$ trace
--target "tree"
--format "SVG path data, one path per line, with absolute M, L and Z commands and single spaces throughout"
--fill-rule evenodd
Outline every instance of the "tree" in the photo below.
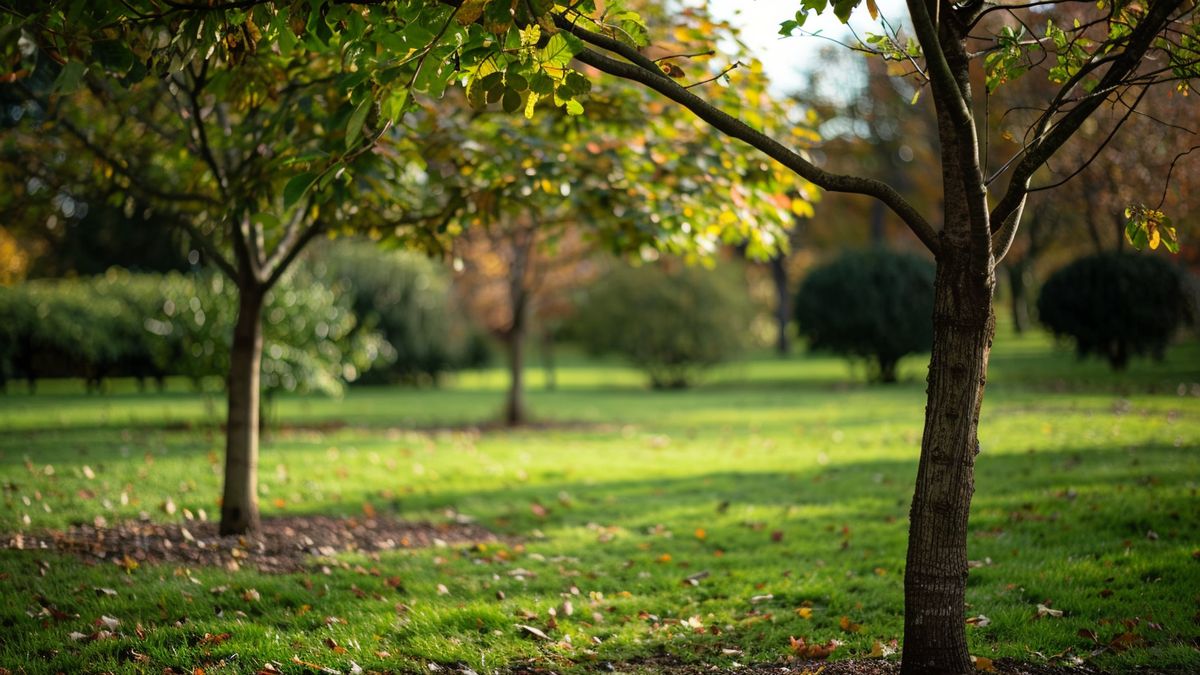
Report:
M 436 186 L 422 186 L 419 198 L 401 191 L 423 177 L 410 135 L 379 119 L 370 72 L 376 56 L 354 50 L 340 51 L 325 23 L 326 40 L 300 40 L 285 16 L 231 12 L 218 17 L 160 6 L 116 9 L 101 3 L 86 7 L 46 5 L 4 11 L 5 84 L 25 101 L 25 131 L 13 142 L 34 144 L 39 151 L 87 158 L 84 181 L 98 174 L 108 179 L 111 204 L 149 204 L 169 222 L 179 223 L 206 259 L 232 280 L 239 294 L 226 385 L 228 409 L 221 533 L 244 533 L 258 528 L 257 478 L 264 298 L 316 236 L 358 226 L 400 238 L 443 218 L 446 207 Z M 262 31 L 272 21 L 276 21 L 272 49 L 258 49 Z M 414 65 L 394 67 L 393 77 L 414 76 Z M 424 117 L 415 113 L 405 121 L 418 126 Z M 426 147 L 425 163 L 437 156 Z
M 686 108 L 725 136 L 742 141 L 823 190 L 864 195 L 880 200 L 903 221 L 936 258 L 934 332 L 925 423 L 912 508 L 905 579 L 905 640 L 903 673 L 972 673 L 962 618 L 967 571 L 966 540 L 979 422 L 994 324 L 992 308 L 997 263 L 1007 254 L 1035 180 L 1046 165 L 1107 102 L 1127 112 L 1113 126 L 1133 115 L 1144 91 L 1167 84 L 1187 90 L 1197 75 L 1196 6 L 1180 0 L 1081 4 L 1078 24 L 1048 23 L 1034 32 L 1006 14 L 1010 9 L 982 1 L 907 0 L 913 37 L 886 34 L 863 47 L 885 58 L 909 63 L 919 88 L 933 99 L 940 145 L 942 205 L 940 213 L 924 213 L 884 180 L 823 170 L 797 145 L 812 139 L 789 134 L 790 119 L 765 115 L 752 71 L 712 57 L 711 37 L 722 31 L 697 10 L 681 10 L 678 16 L 697 30 L 675 34 L 671 51 L 648 50 L 649 33 L 641 16 L 617 3 L 479 0 L 405 0 L 393 3 L 288 2 L 233 0 L 191 4 L 174 0 L 98 1 L 88 18 L 110 21 L 115 14 L 134 24 L 144 15 L 184 12 L 189 22 L 252 15 L 262 41 L 283 45 L 298 40 L 292 22 L 301 25 L 304 40 L 348 49 L 372 83 L 371 93 L 387 104 L 383 119 L 396 119 L 411 103 L 411 90 L 439 97 L 452 81 L 499 83 L 481 92 L 510 112 L 523 108 L 532 115 L 545 103 L 579 113 L 588 88 L 572 66 L 635 82 Z M 1059 85 L 1030 123 L 1018 154 L 1000 159 L 990 154 L 976 122 L 981 108 L 970 79 L 971 65 L 982 61 L 988 90 L 1032 71 L 1044 73 Z M 1158 208 L 1133 207 L 1128 232 L 1135 241 L 1173 244 L 1174 230 Z M 782 29 L 788 34 L 828 3 L 806 0 Z M 696 80 L 681 64 L 705 58 L 710 75 Z M 858 0 L 836 0 L 832 9 L 843 21 L 861 4 Z M 55 35 L 75 17 L 53 9 Z M 225 32 L 199 31 L 209 46 L 225 40 Z M 410 78 L 384 75 L 416 64 Z M 94 54 L 100 41 L 75 46 Z M 647 104 L 648 123 L 660 113 Z M 196 24 L 177 34 L 196 35 Z
M 928 218 L 884 180 L 828 172 L 758 128 L 764 123 L 726 99 L 727 90 L 679 82 L 672 67 L 643 53 L 647 33 L 636 15 L 613 7 L 598 12 L 594 3 L 526 3 L 516 13 L 489 14 L 500 2 L 465 2 L 450 11 L 468 29 L 467 43 L 473 49 L 494 45 L 485 60 L 542 25 L 585 67 L 638 83 L 685 107 L 729 137 L 743 141 L 825 190 L 866 195 L 880 200 L 904 222 L 936 258 L 933 340 L 925 424 L 911 514 L 905 581 L 904 673 L 972 673 L 962 616 L 967 572 L 966 540 L 981 408 L 994 326 L 993 303 L 996 265 L 1009 250 L 1036 176 L 1107 100 L 1133 114 L 1142 92 L 1169 83 L 1186 89 L 1197 74 L 1196 7 L 1179 0 L 1157 0 L 1144 5 L 1120 2 L 1087 7 L 1085 21 L 1061 26 L 1050 20 L 1040 34 L 1023 34 L 1017 22 L 1005 19 L 1005 7 L 978 1 L 956 4 L 935 0 L 907 1 L 914 36 L 906 41 L 893 34 L 873 41 L 880 56 L 910 62 L 919 83 L 933 99 L 939 138 L 943 197 L 940 218 Z M 970 79 L 971 64 L 983 60 L 989 89 L 1036 69 L 1060 84 L 1030 126 L 1019 153 L 994 164 L 976 127 L 979 108 Z M 1156 209 L 1131 210 L 1130 235 L 1148 242 L 1173 239 L 1174 232 Z M 528 50 L 504 59 L 505 76 L 540 73 L 545 62 Z M 807 2 L 782 28 L 788 34 L 826 2 Z M 860 4 L 857 0 L 838 0 L 832 9 L 844 20 Z M 478 69 L 463 63 L 462 74 L 469 83 L 479 76 Z M 988 193 L 1001 177 L 1008 180 L 993 202 Z M 439 4 L 430 0 L 420 8 L 432 13 Z

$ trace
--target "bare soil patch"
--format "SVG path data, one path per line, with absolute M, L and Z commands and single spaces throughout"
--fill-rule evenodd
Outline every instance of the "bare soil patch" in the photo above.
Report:
M 246 566 L 270 573 L 287 573 L 307 570 L 316 565 L 332 563 L 329 558 L 343 552 L 375 552 L 399 549 L 494 541 L 498 538 L 486 529 L 471 523 L 445 523 L 411 522 L 382 517 L 372 518 L 342 518 L 319 515 L 305 515 L 263 519 L 261 530 L 252 535 L 219 536 L 216 522 L 194 522 L 167 524 L 144 521 L 129 521 L 109 527 L 75 526 L 65 531 L 50 531 L 33 534 L 11 534 L 0 537 L 0 548 L 27 550 L 50 550 L 74 554 L 88 562 L 124 565 L 151 563 L 175 563 L 236 569 Z

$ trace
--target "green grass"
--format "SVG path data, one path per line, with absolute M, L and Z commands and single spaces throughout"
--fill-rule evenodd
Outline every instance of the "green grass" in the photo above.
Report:
M 292 656 L 339 670 L 423 670 L 426 663 L 465 664 L 481 673 L 532 657 L 551 667 L 668 655 L 723 664 L 774 661 L 788 655 L 788 636 L 844 640 L 835 657 L 865 656 L 875 642 L 901 637 L 904 536 L 925 400 L 919 360 L 904 364 L 905 381 L 893 388 L 859 385 L 839 360 L 804 356 L 781 361 L 765 356 L 722 368 L 690 392 L 648 392 L 637 374 L 613 363 L 567 358 L 555 392 L 542 391 L 534 371 L 529 404 L 542 420 L 571 423 L 515 432 L 470 429 L 499 412 L 502 371 L 464 374 L 442 390 L 355 388 L 342 400 L 283 397 L 271 414 L 286 427 L 266 439 L 261 462 L 263 514 L 361 514 L 365 505 L 404 518 L 446 520 L 448 510 L 472 516 L 510 541 L 486 547 L 396 551 L 291 576 L 149 564 L 132 571 L 46 552 L 0 550 L 0 665 L 18 672 L 193 672 L 253 672 L 269 659 L 301 673 Z M 1186 672 L 1200 670 L 1200 496 L 1200 344 L 1176 346 L 1164 363 L 1139 362 L 1117 376 L 1095 363 L 1081 363 L 1040 336 L 998 339 L 984 413 L 969 557 L 991 563 L 971 571 L 968 613 L 988 616 L 990 625 L 969 629 L 974 655 L 1036 661 L 1068 651 L 1086 657 L 1094 646 L 1078 632 L 1091 629 L 1104 640 L 1130 630 L 1143 641 L 1128 652 L 1096 656 L 1096 665 L 1118 672 L 1143 664 Z M 17 389 L 0 398 L 0 531 L 29 532 L 106 518 L 182 519 L 182 512 L 217 511 L 220 402 L 175 385 L 163 394 L 139 394 L 122 382 L 108 396 L 85 396 L 79 383 L 48 383 L 33 397 Z M 69 640 L 71 631 L 90 633 L 101 615 L 120 618 L 119 639 L 86 643 Z M 520 634 L 518 622 L 546 629 L 554 641 L 538 642 Z M 548 612 L 566 599 L 575 609 L 549 631 Z M 80 615 L 61 621 L 37 614 L 41 603 Z M 1064 616 L 1033 619 L 1039 602 L 1064 611 Z M 205 633 L 232 635 L 219 646 L 202 642 Z M 840 628 L 843 615 L 863 627 L 857 634 Z M 702 570 L 711 573 L 695 587 L 681 582 Z M 172 517 L 159 508 L 169 496 L 180 510 Z M 348 651 L 331 651 L 327 637 Z

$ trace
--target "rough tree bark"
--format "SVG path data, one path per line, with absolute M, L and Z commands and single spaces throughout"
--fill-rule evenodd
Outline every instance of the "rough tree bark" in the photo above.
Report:
M 256 487 L 259 445 L 260 386 L 261 358 L 263 345 L 262 310 L 265 292 L 258 284 L 243 285 L 239 289 L 239 309 L 231 348 L 227 392 L 228 407 L 224 483 L 220 527 L 221 534 L 239 534 L 255 530 L 260 525 Z

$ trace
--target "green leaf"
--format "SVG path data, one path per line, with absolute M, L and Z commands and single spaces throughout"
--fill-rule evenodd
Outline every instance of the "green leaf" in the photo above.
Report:
M 358 105 L 350 116 L 347 123 L 346 134 L 346 144 L 347 150 L 356 144 L 360 137 L 362 128 L 373 103 L 372 98 L 366 98 Z
M 506 89 L 501 100 L 502 109 L 507 113 L 513 113 L 521 107 L 521 97 L 519 93 L 513 90 Z
M 315 172 L 306 172 L 297 175 L 288 181 L 283 190 L 284 204 L 284 209 L 291 208 L 305 194 L 315 181 L 319 178 L 319 174 Z
M 563 33 L 557 33 L 552 36 L 544 49 L 542 49 L 539 60 L 546 66 L 560 68 L 566 68 L 573 57 L 575 52 Z
M 77 90 L 81 80 L 87 69 L 85 65 L 78 61 L 68 61 L 63 67 L 55 81 L 53 90 L 57 93 L 71 93 Z

